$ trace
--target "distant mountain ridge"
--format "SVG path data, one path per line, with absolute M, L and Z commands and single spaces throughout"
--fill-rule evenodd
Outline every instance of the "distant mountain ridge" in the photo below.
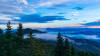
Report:
M 89 51 L 95 53 L 100 54 L 100 44 L 99 46 L 100 43 L 98 42 L 86 39 L 73 39 L 75 43 L 74 44 L 76 47 L 77 48 L 80 50 L 83 50 L 88 52 Z
M 32 29 L 33 33 L 46 33 L 46 32 L 38 30 L 39 29 Z M 27 29 L 23 29 L 24 33 L 24 34 L 28 34 L 31 29 L 29 28 L 25 28 Z
M 48 28 L 45 30 L 49 31 L 58 32 L 67 32 L 69 34 L 78 34 L 91 35 L 100 35 L 100 28 Z

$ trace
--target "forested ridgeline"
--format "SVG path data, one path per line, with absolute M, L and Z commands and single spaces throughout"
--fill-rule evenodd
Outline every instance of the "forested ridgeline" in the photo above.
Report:
M 29 31 L 29 38 L 24 38 L 24 33 L 22 24 L 20 23 L 17 29 L 16 33 L 12 32 L 12 30 L 11 25 L 10 20 L 7 24 L 6 32 L 4 32 L 1 28 L 0 31 L 0 56 L 99 56 L 99 55 L 91 53 L 92 52 L 80 51 L 73 46 L 75 45 L 70 44 L 68 39 L 66 37 L 65 42 L 63 39 L 61 35 L 61 33 L 58 33 L 57 41 L 56 44 L 52 44 L 43 40 L 39 39 L 35 39 L 33 34 L 32 32 L 34 31 L 30 30 Z

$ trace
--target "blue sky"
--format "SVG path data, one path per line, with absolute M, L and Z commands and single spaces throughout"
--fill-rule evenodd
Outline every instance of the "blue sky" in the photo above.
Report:
M 0 0 L 0 27 L 3 28 L 5 27 L 5 22 L 6 24 L 9 19 L 12 23 L 13 28 L 16 28 L 18 24 L 19 23 L 23 23 L 24 28 L 30 27 L 31 28 L 49 28 L 66 27 L 79 27 L 84 28 L 82 27 L 95 28 L 100 28 L 100 0 L 90 0 L 92 1 L 88 0 Z

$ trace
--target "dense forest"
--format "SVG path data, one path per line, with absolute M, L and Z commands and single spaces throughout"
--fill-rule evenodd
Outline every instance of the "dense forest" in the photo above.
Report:
M 63 39 L 60 32 L 58 33 L 57 42 L 55 43 L 51 43 L 47 41 L 39 39 L 35 39 L 33 34 L 33 30 L 30 29 L 28 35 L 29 33 L 28 37 L 29 36 L 28 38 L 24 38 L 24 34 L 25 34 L 23 30 L 23 27 L 21 23 L 19 23 L 19 25 L 15 34 L 15 32 L 12 32 L 12 29 L 10 21 L 7 23 L 6 32 L 4 32 L 1 28 L 0 31 L 0 56 L 100 56 L 91 52 L 83 51 L 81 51 L 76 48 L 75 47 L 74 45 L 69 43 L 69 40 L 66 36 L 66 39 Z

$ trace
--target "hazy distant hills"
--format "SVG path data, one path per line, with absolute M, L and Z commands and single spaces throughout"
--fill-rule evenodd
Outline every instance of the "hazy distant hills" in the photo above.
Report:
M 32 29 L 33 33 L 46 33 L 46 32 L 35 29 Z M 30 30 L 30 28 L 25 28 L 27 29 L 23 29 L 24 33 L 24 34 L 28 34 Z
M 46 41 L 50 43 L 55 43 L 55 41 L 53 41 L 56 39 L 57 35 L 55 35 L 47 33 L 45 32 L 65 32 L 69 34 L 77 34 L 75 35 L 79 34 L 92 35 L 100 35 L 100 28 L 49 28 L 45 29 L 45 31 L 40 31 L 43 29 L 40 30 L 36 29 L 38 30 L 34 29 L 33 28 L 33 33 L 39 33 L 35 36 L 40 39 L 44 39 Z M 86 39 L 82 39 L 68 38 L 72 41 L 70 42 L 75 45 L 75 47 L 79 49 L 80 50 L 88 51 L 99 54 L 100 52 L 100 42 L 94 41 L 95 39 L 94 40 Z M 26 28 L 28 29 L 24 29 L 24 33 L 28 34 L 27 33 L 29 32 L 30 28 Z M 44 34 L 39 34 L 42 33 Z M 53 40 L 51 39 L 55 39 Z M 96 38 L 96 40 L 97 40 L 97 39 Z M 98 40 L 99 40 L 99 39 L 98 38 Z
M 70 34 L 78 34 L 91 35 L 98 35 L 99 37 L 100 33 L 100 28 L 36 28 L 38 29 L 33 29 L 33 33 L 40 33 L 53 32 L 60 32 Z M 22 30 L 24 30 L 24 33 L 29 33 L 30 28 L 27 28 Z M 11 30 L 14 32 L 16 32 L 16 29 Z M 5 30 L 4 29 L 4 31 L 5 31 Z
M 45 30 L 49 31 L 60 32 L 65 32 L 69 34 L 79 34 L 92 35 L 100 35 L 100 28 L 48 28 Z
M 92 40 L 84 39 L 73 39 L 74 43 L 75 46 L 80 50 L 89 51 L 95 53 L 100 54 L 100 43 L 97 42 Z

